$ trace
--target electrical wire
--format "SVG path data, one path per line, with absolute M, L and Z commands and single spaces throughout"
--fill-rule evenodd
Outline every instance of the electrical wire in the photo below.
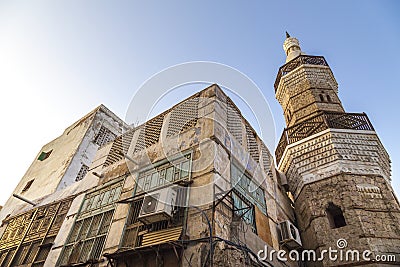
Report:
M 262 266 L 274 267 L 271 263 L 267 262 L 262 262 L 260 261 L 255 253 L 245 245 L 241 245 L 226 239 L 216 236 L 212 236 L 212 238 L 218 240 L 213 242 L 223 242 L 229 245 L 237 248 L 243 251 L 252 255 L 256 260 L 259 265 Z M 209 237 L 203 237 L 205 238 L 201 238 L 189 240 L 179 240 L 179 242 L 186 243 L 190 243 L 207 242 L 209 241 Z M 207 257 L 209 255 L 208 253 Z

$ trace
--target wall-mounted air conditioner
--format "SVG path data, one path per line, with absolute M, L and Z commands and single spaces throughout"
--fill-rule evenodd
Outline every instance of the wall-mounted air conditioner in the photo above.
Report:
M 282 245 L 286 245 L 288 248 L 293 249 L 299 248 L 302 245 L 300 236 L 299 231 L 289 220 L 287 220 L 282 222 L 278 225 L 280 225 L 281 241 L 280 241 Z
M 177 194 L 176 189 L 172 187 L 167 187 L 147 194 L 145 195 L 141 209 L 139 214 L 138 219 L 144 223 L 147 224 L 168 219 L 172 217 L 173 206 L 175 205 Z

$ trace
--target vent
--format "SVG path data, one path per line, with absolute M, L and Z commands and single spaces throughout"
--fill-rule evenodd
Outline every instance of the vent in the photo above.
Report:
M 116 138 L 115 139 L 105 162 L 103 166 L 106 167 L 110 165 L 123 159 L 123 153 L 125 153 L 128 151 L 133 135 L 135 131 L 131 130 Z
M 134 133 L 135 133 L 135 129 L 133 128 L 121 135 L 122 143 L 122 149 L 124 153 L 128 153 L 127 152 L 129 149 L 130 148 Z
M 106 167 L 113 164 L 113 163 L 118 162 L 118 161 L 123 159 L 122 150 L 122 136 L 118 136 L 114 141 L 112 145 L 109 153 L 103 166 Z
M 263 167 L 264 169 L 267 174 L 272 175 L 271 170 L 271 156 L 266 146 L 262 143 L 261 144 L 262 159 Z
M 99 131 L 94 141 L 94 143 L 100 146 L 102 146 L 109 142 L 110 142 L 115 139 L 116 135 L 110 131 L 110 130 L 103 126 L 102 126 Z
M 89 169 L 89 167 L 87 165 L 83 164 L 82 165 L 79 171 L 75 180 L 75 181 L 79 181 L 83 179 L 87 173 Z
M 147 122 L 146 122 L 144 130 L 144 142 L 146 147 L 148 147 L 154 144 L 159 142 L 160 135 L 163 122 L 164 118 L 164 115 L 159 115 L 153 119 Z
M 53 150 L 51 150 L 47 152 L 43 151 L 42 151 L 38 158 L 39 161 L 43 161 L 47 159 L 51 154 Z
M 162 126 L 164 118 L 164 114 L 162 114 L 150 120 L 143 125 L 141 126 L 140 131 L 134 152 L 135 153 L 144 149 L 154 144 L 159 142 L 161 131 Z
M 245 127 L 246 127 L 247 144 L 247 148 L 249 152 L 251 157 L 258 163 L 259 161 L 259 156 L 260 158 L 258 144 L 256 139 L 256 135 L 255 133 L 247 123 Z
M 227 100 L 227 126 L 228 130 L 237 141 L 242 145 L 243 143 L 242 136 L 243 138 L 242 129 L 242 119 L 240 113 L 232 101 L 228 97 Z
M 199 99 L 198 97 L 194 97 L 180 104 L 172 109 L 168 126 L 167 137 L 172 136 L 195 126 L 197 122 L 198 116 L 198 103 Z
M 34 179 L 33 179 L 29 181 L 25 184 L 25 185 L 21 192 L 21 193 L 26 192 L 30 188 L 34 181 Z
M 139 134 L 135 147 L 134 153 L 135 153 L 144 149 L 145 147 L 146 149 L 145 140 L 145 128 L 144 126 L 139 129 Z

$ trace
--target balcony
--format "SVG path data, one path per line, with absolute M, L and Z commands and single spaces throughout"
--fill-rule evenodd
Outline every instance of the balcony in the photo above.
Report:
M 301 65 L 306 64 L 313 65 L 317 65 L 328 66 L 327 62 L 323 56 L 318 56 L 300 55 L 287 63 L 280 67 L 274 85 L 275 91 L 276 93 L 281 78 L 287 74 Z
M 336 129 L 368 130 L 374 131 L 374 129 L 366 114 L 364 113 L 348 113 L 328 112 L 324 111 L 312 117 L 283 130 L 283 132 L 275 152 L 277 163 L 279 163 L 287 146 L 308 137 L 325 130 L 329 128 Z

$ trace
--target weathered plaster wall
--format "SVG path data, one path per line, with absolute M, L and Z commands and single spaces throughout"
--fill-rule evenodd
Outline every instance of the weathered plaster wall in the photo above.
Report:
M 110 130 L 119 135 L 122 127 L 126 127 L 125 123 L 101 105 L 78 121 L 66 129 L 62 135 L 42 147 L 29 168 L 18 184 L 13 193 L 20 195 L 32 201 L 45 196 L 54 192 L 65 188 L 69 185 L 73 184 L 78 173 L 83 163 L 89 166 L 99 146 L 93 143 L 95 137 L 101 125 L 105 124 Z M 8 214 L 14 214 L 18 212 L 17 206 L 24 202 L 11 196 L 7 201 L 0 213 L 0 220 L 4 219 Z M 42 161 L 38 160 L 38 158 L 42 152 L 48 152 L 52 150 L 52 152 L 48 158 Z M 34 178 L 33 182 L 28 190 L 22 192 L 27 183 Z
M 111 131 L 116 136 L 121 135 L 123 131 L 128 127 L 124 122 L 105 107 L 102 104 L 94 115 L 93 121 L 91 123 L 82 139 L 77 150 L 66 171 L 58 185 L 57 190 L 63 189 L 70 185 L 74 183 L 78 173 L 82 165 L 90 166 L 96 154 L 99 147 L 94 141 L 101 127 L 104 127 Z

